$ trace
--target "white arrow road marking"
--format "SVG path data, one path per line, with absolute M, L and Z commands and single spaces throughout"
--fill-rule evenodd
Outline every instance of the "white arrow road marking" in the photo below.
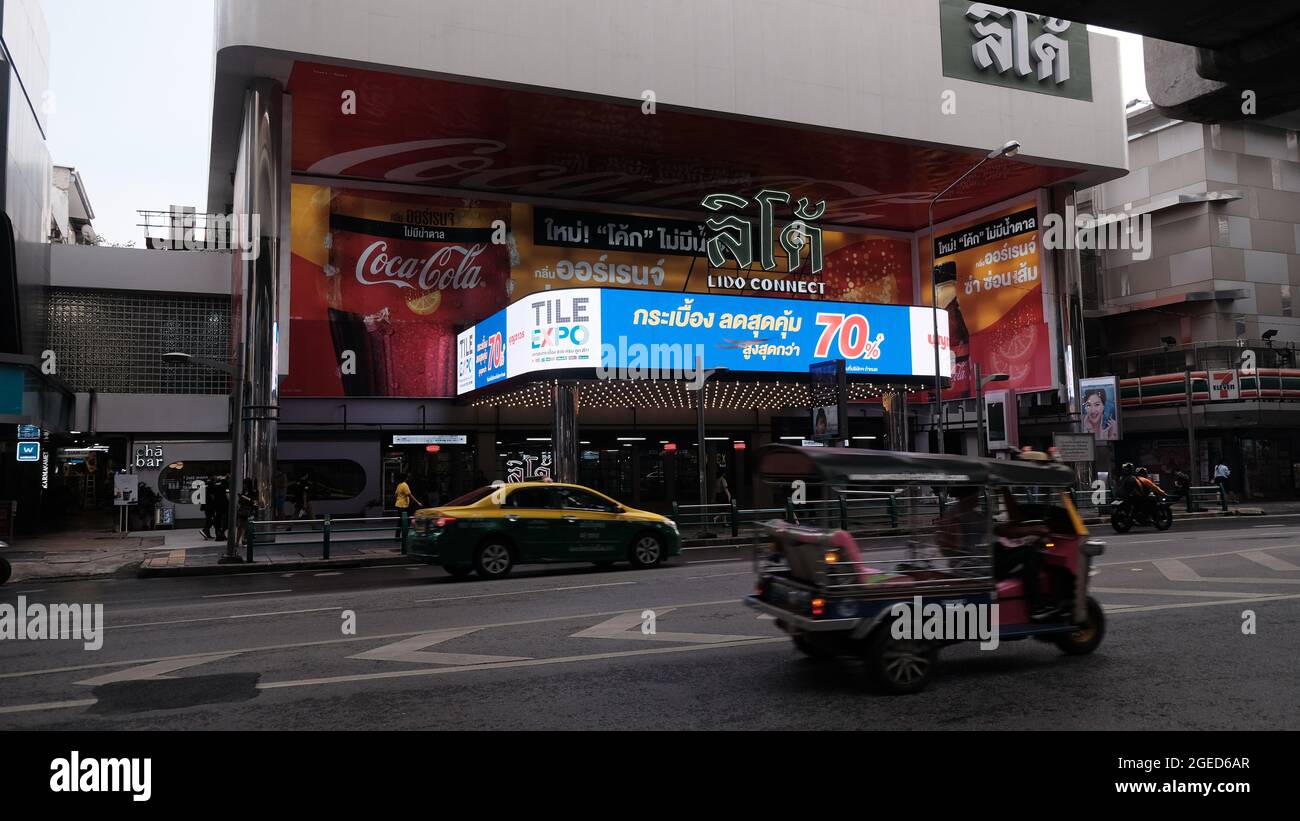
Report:
M 75 682 L 80 685 L 95 686 L 124 681 L 137 681 L 167 679 L 176 677 L 165 675 L 179 670 L 235 656 L 239 654 L 227 652 L 187 658 L 159 661 Z
M 640 612 L 631 612 L 618 615 L 599 624 L 575 633 L 569 637 L 676 642 L 698 644 L 713 644 L 771 638 L 767 636 L 754 636 L 669 632 L 659 631 L 650 634 L 642 633 L 640 629 L 643 621 Z M 672 608 L 656 609 L 656 617 L 671 612 Z
M 475 632 L 480 628 L 471 627 L 441 630 L 423 634 L 348 657 L 358 659 L 461 666 L 527 660 L 525 657 L 429 652 L 425 652 L 424 648 Z
M 1300 570 L 1300 566 L 1271 555 L 1261 550 L 1244 551 L 1240 554 L 1242 557 L 1273 570 L 1280 571 L 1293 571 Z

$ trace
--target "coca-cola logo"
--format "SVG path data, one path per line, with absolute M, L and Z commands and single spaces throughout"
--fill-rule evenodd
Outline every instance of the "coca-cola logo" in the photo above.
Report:
M 472 246 L 448 245 L 439 248 L 427 257 L 404 257 L 389 253 L 388 241 L 380 240 L 371 244 L 359 257 L 355 271 L 356 280 L 363 285 L 391 285 L 398 288 L 417 288 L 422 291 L 465 290 L 476 288 L 482 284 L 481 266 L 474 263 L 487 249 L 487 244 L 476 244 Z

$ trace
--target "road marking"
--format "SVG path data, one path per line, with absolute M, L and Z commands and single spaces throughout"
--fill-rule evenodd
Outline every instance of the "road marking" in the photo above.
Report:
M 179 659 L 155 662 L 75 682 L 77 685 L 96 686 L 125 681 L 144 681 L 176 678 L 166 674 L 191 667 L 235 656 L 239 653 L 229 652 L 212 654 L 186 659 Z
M 1183 562 L 1175 559 L 1164 559 L 1154 561 L 1155 567 L 1171 581 L 1177 581 L 1267 585 L 1278 584 L 1300 584 L 1300 579 L 1294 578 L 1229 577 L 1206 577 L 1199 574 Z M 1242 555 L 1241 551 L 1231 555 Z
M 463 600 L 518 595 L 531 593 L 550 592 L 609 587 L 634 585 L 639 583 L 634 581 L 623 582 L 533 589 L 504 592 L 451 597 L 444 597 L 416 600 L 416 603 L 422 603 Z
M 1173 541 L 1176 539 L 1169 538 L 1167 539 L 1135 540 L 1133 541 L 1126 540 L 1122 542 L 1117 542 L 1117 544 L 1128 545 L 1140 544 L 1159 543 Z
M 256 685 L 258 689 L 276 689 L 423 676 L 451 674 L 490 669 L 507 669 L 640 656 L 668 654 L 731 647 L 754 646 L 762 644 L 789 641 L 786 637 L 768 638 L 764 637 L 729 643 L 709 644 L 698 644 L 674 647 L 659 647 L 637 650 L 609 652 L 575 656 L 535 659 L 470 666 L 438 668 L 328 677 L 310 679 L 263 682 Z
M 0 673 L 0 680 L 104 668 L 146 664 L 150 662 L 201 657 L 217 652 L 244 653 L 264 652 L 409 637 L 431 632 L 429 628 L 385 634 L 267 645 L 259 645 L 222 651 L 213 651 L 152 658 L 108 662 L 15 672 Z M 515 627 L 558 622 L 584 620 L 609 616 L 632 611 L 628 609 L 536 618 L 518 621 L 475 625 L 476 629 Z M 736 598 L 671 605 L 671 609 L 740 604 Z M 647 608 L 638 606 L 635 611 L 640 612 Z M 665 609 L 652 607 L 648 609 Z
M 35 589 L 23 590 L 15 591 L 14 595 L 23 595 L 40 592 L 44 592 L 48 589 L 40 588 L 42 589 Z
M 99 699 L 86 699 L 18 705 L 6 707 L 0 707 L 0 714 L 14 714 L 18 713 L 84 707 L 96 704 Z
M 1272 528 L 1287 527 L 1283 524 L 1265 524 L 1263 525 L 1252 525 L 1252 528 Z
M 1291 544 L 1272 545 L 1265 547 L 1197 554 L 1168 557 L 1163 560 L 1174 560 L 1207 558 L 1238 555 L 1245 550 L 1276 550 L 1300 547 L 1300 543 L 1289 543 Z M 1093 563 L 1093 566 L 1103 566 L 1130 565 L 1140 563 L 1150 563 L 1157 560 L 1151 559 L 1129 559 L 1122 561 Z
M 698 576 L 685 577 L 688 579 L 686 580 L 705 579 L 728 577 L 746 575 L 755 575 L 751 569 L 746 571 Z
M 1199 597 L 1237 597 L 1241 596 L 1262 597 L 1268 596 L 1270 594 L 1249 594 L 1236 591 L 1179 590 L 1155 588 L 1113 588 L 1091 587 L 1089 591 L 1098 593 L 1113 594 L 1158 595 L 1176 597 L 1182 596 Z
M 338 576 L 343 575 L 342 571 L 333 571 L 329 572 L 314 573 L 314 577 L 319 577 Z
M 767 638 L 763 636 L 753 636 L 672 632 L 657 631 L 653 633 L 645 633 L 640 629 L 643 623 L 642 614 L 634 611 L 615 616 L 601 623 L 573 634 L 569 637 L 578 638 L 588 638 L 677 642 L 700 644 L 718 644 Z M 672 608 L 655 609 L 656 617 L 671 612 Z
M 477 628 L 454 628 L 422 634 L 348 657 L 357 659 L 460 666 L 523 660 L 530 657 L 522 657 L 432 652 L 423 652 L 424 648 L 477 632 Z
M 280 593 L 288 593 L 293 591 L 287 589 L 278 590 L 256 591 L 240 593 L 212 594 L 203 595 L 202 598 L 212 598 L 235 597 L 257 595 L 262 595 Z
M 1171 581 L 1204 581 L 1203 577 L 1179 559 L 1160 559 L 1153 562 L 1155 568 Z
M 748 559 L 742 558 L 729 558 L 727 559 L 705 560 L 691 561 L 685 562 L 686 565 L 697 564 L 731 563 L 741 561 L 748 561 Z
M 212 617 L 203 617 L 142 623 L 133 623 L 118 625 L 106 625 L 104 629 L 120 629 L 213 621 L 263 617 L 320 612 L 333 612 L 342 611 L 343 607 L 327 607 L 284 611 L 279 611 Z
M 1294 564 L 1285 560 L 1272 556 L 1261 550 L 1253 550 L 1240 553 L 1242 557 L 1276 571 L 1295 571 L 1300 570 L 1300 566 Z
M 1284 595 L 1273 595 L 1250 598 L 1241 598 L 1203 602 L 1195 602 L 1126 607 L 1122 612 L 1133 612 L 1154 611 L 1170 609 L 1180 609 L 1233 604 L 1255 604 L 1263 602 L 1300 599 L 1300 594 L 1288 594 Z

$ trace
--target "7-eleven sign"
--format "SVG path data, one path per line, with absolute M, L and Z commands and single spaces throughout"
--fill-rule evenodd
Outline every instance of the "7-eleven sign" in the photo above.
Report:
M 1210 370 L 1208 374 L 1209 390 L 1211 401 L 1224 400 L 1239 400 L 1239 387 L 1238 372 L 1234 370 Z

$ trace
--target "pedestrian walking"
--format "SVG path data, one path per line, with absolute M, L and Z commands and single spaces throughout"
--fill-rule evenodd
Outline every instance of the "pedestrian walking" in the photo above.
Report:
M 402 530 L 400 518 L 404 512 L 409 518 L 416 511 L 421 503 L 413 496 L 405 474 L 398 474 L 397 479 L 398 483 L 395 489 L 395 506 L 398 510 L 399 526 L 395 534 L 397 538 L 401 538 Z
M 1228 481 L 1231 474 L 1231 471 L 1221 458 L 1215 466 L 1213 482 L 1218 486 L 1220 492 L 1221 500 L 1226 508 L 1228 497 Z

